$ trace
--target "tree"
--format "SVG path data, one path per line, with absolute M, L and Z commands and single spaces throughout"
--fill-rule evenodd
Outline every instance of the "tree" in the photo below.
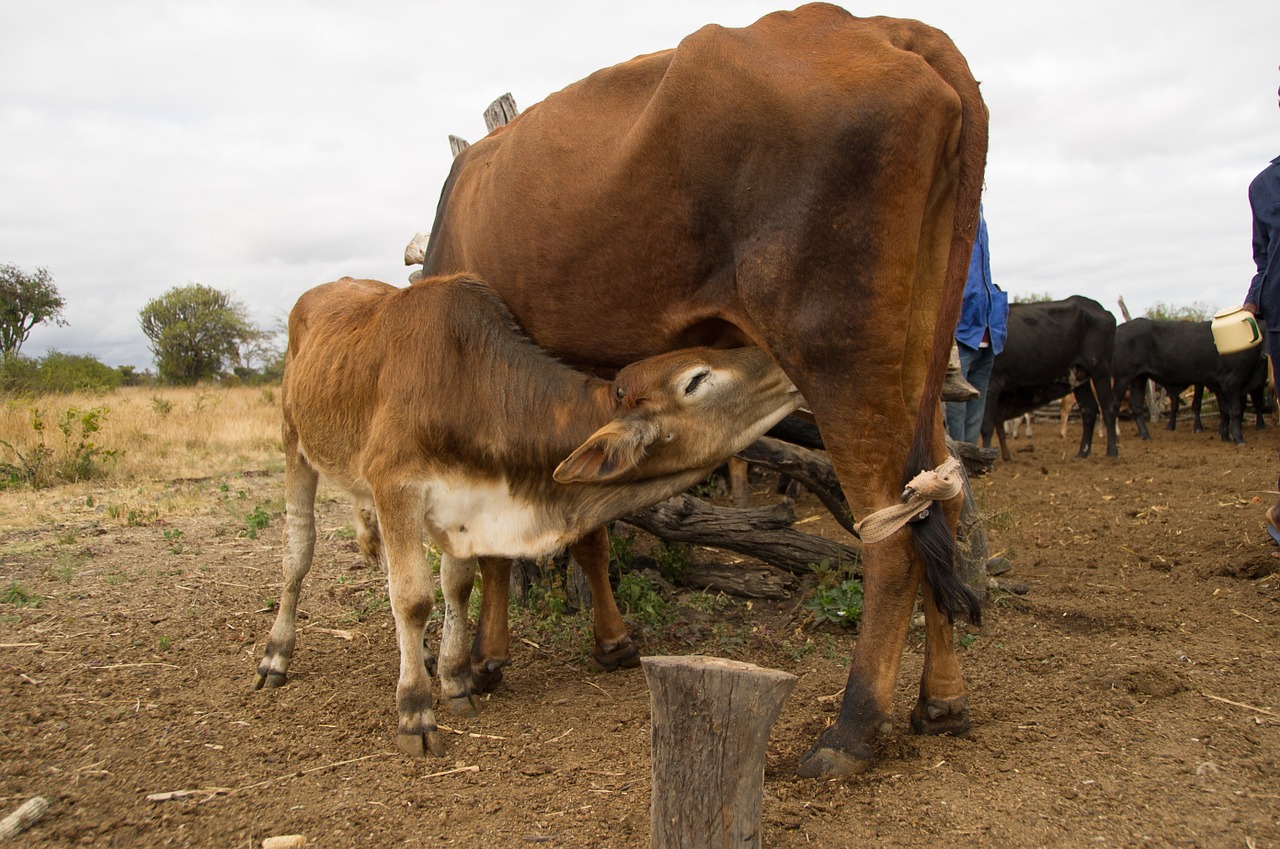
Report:
M 247 307 L 231 298 L 229 294 L 203 284 L 193 284 L 183 287 L 176 287 L 147 303 L 139 313 L 143 333 L 152 341 L 151 349 L 161 378 L 176 384 L 193 384 L 203 379 L 219 376 L 226 364 L 238 362 L 240 344 L 258 332 L 249 320 Z
M 1191 321 L 1199 322 L 1211 320 L 1214 311 L 1206 302 L 1195 302 L 1189 305 L 1174 305 L 1163 302 L 1157 302 L 1145 311 L 1144 317 L 1158 320 Z
M 0 266 L 0 354 L 17 354 L 35 325 L 50 321 L 62 327 L 68 323 L 61 317 L 66 303 L 59 293 L 48 270 L 38 267 L 33 274 L 27 274 L 15 265 L 5 264 Z

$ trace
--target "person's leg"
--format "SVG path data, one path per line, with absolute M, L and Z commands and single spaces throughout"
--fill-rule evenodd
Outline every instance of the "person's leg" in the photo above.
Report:
M 977 443 L 977 433 L 972 434 L 973 439 L 967 438 L 967 428 L 968 410 L 971 405 L 978 402 L 978 398 L 968 402 L 945 402 L 946 418 L 946 428 L 948 433 L 954 441 Z M 972 363 L 979 354 L 979 350 L 957 343 L 960 361 L 960 373 L 967 378 Z M 985 385 L 979 391 L 985 390 Z M 979 410 L 979 419 L 982 411 Z
M 964 425 L 965 441 L 976 444 L 979 439 L 988 387 L 995 356 L 990 346 L 974 350 L 974 356 L 965 369 L 965 378 L 979 390 L 979 397 L 966 403 Z M 962 363 L 964 358 L 964 350 L 962 346 Z
M 1265 515 L 1266 529 L 1274 541 L 1280 544 L 1280 495 L 1277 499 L 1267 510 Z M 1267 343 L 1270 354 L 1271 367 L 1273 375 L 1280 375 L 1280 348 L 1274 335 L 1268 333 Z M 1280 494 L 1280 480 L 1277 480 L 1277 490 Z M 1280 552 L 1272 555 L 1280 558 Z

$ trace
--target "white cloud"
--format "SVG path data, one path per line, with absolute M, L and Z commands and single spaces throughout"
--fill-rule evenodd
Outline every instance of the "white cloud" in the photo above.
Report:
M 428 229 L 449 163 L 448 134 L 475 140 L 485 132 L 480 113 L 495 96 L 511 90 L 522 109 L 596 69 L 668 46 L 707 22 L 744 25 L 777 6 L 752 0 L 508 3 L 383 2 L 165 4 L 135 0 L 33 3 L 0 0 L 0 262 L 48 267 L 68 303 L 68 328 L 37 328 L 25 349 L 94 353 L 111 364 L 151 365 L 136 315 L 148 299 L 194 280 L 233 292 L 263 325 L 274 323 L 305 288 L 347 273 L 403 282 L 402 249 L 414 231 Z M 946 3 L 939 0 L 902 0 L 856 11 L 919 18 L 946 30 L 967 55 L 992 110 L 992 141 L 986 202 L 996 281 L 1015 293 L 1087 294 L 1112 309 L 1121 294 L 1136 314 L 1155 302 L 1235 304 L 1252 274 L 1245 186 L 1280 149 L 1280 117 L 1276 97 L 1280 9 L 1252 2 L 1040 5 L 1009 2 Z

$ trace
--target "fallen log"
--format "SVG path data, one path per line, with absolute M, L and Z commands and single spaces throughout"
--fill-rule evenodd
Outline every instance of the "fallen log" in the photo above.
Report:
M 685 568 L 680 576 L 679 583 L 694 589 L 728 593 L 747 598 L 781 599 L 790 597 L 794 579 L 787 573 L 768 565 L 744 563 L 721 564 L 717 563 L 692 563 Z
M 859 549 L 798 531 L 791 527 L 795 520 L 795 513 L 789 504 L 784 503 L 765 508 L 720 508 L 686 494 L 673 497 L 644 510 L 625 516 L 620 520 L 665 540 L 689 543 L 732 551 L 759 559 L 797 575 L 807 575 L 812 572 L 811 565 L 827 560 L 832 566 L 858 563 Z

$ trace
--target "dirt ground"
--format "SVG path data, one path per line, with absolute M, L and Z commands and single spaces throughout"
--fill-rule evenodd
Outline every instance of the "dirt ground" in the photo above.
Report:
M 478 719 L 441 718 L 451 730 L 444 759 L 410 760 L 394 750 L 396 648 L 380 576 L 358 565 L 345 504 L 331 498 L 322 504 L 317 562 L 303 597 L 304 621 L 288 687 L 260 693 L 249 690 L 278 589 L 279 517 L 257 529 L 279 506 L 280 474 L 0 495 L 0 814 L 39 794 L 53 800 L 47 816 L 14 842 L 23 846 L 255 847 L 270 835 L 306 834 L 309 846 L 648 847 L 650 751 L 648 692 L 641 669 L 598 673 L 587 656 L 588 621 L 580 615 L 552 623 L 516 618 L 512 666 Z M 1014 459 L 973 483 L 984 512 L 993 518 L 989 544 L 1014 564 L 991 597 L 983 627 L 958 632 L 974 724 L 968 738 L 916 738 L 906 728 L 923 657 L 918 627 L 906 647 L 896 707 L 899 719 L 874 770 L 851 780 L 824 782 L 796 778 L 796 762 L 835 713 L 854 634 L 806 627 L 801 595 L 777 603 L 723 598 L 711 614 L 686 604 L 670 627 L 637 629 L 646 654 L 716 654 L 785 670 L 800 676 L 771 735 L 766 769 L 762 843 L 770 847 L 1045 847 L 1124 846 L 1280 847 L 1280 566 L 1260 524 L 1276 479 L 1280 429 L 1250 430 L 1241 448 L 1183 428 L 1142 444 L 1125 422 L 1119 459 L 1075 460 L 1074 447 L 1045 422 L 1031 439 L 1013 441 Z M 806 530 L 837 533 L 815 502 L 805 501 Z

